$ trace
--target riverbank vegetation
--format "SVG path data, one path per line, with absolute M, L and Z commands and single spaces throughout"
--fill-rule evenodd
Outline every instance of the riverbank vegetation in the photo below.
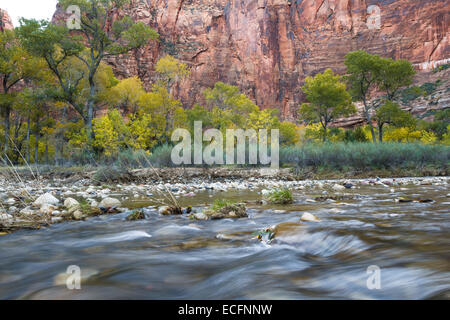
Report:
M 277 109 L 261 109 L 236 86 L 219 81 L 203 92 L 202 100 L 190 108 L 183 105 L 176 95 L 183 80 L 190 75 L 189 66 L 169 55 L 161 56 L 152 71 L 154 82 L 150 87 L 138 77 L 118 79 L 106 61 L 108 57 L 126 54 L 148 45 L 157 45 L 159 36 L 156 31 L 140 23 L 134 23 L 127 17 L 114 23 L 111 30 L 105 31 L 103 27 L 110 17 L 110 11 L 96 2 L 81 0 L 80 5 L 95 3 L 93 7 L 83 7 L 81 32 L 73 33 L 64 25 L 54 25 L 48 22 L 22 19 L 20 28 L 0 34 L 0 77 L 2 81 L 0 92 L 0 104 L 2 120 L 0 127 L 1 161 L 7 165 L 43 164 L 60 166 L 89 165 L 97 166 L 115 164 L 119 167 L 171 166 L 171 134 L 177 128 L 185 128 L 193 132 L 194 121 L 202 121 L 203 129 L 215 128 L 223 132 L 231 128 L 280 130 L 281 166 L 345 169 L 390 168 L 431 165 L 447 169 L 449 157 L 450 133 L 450 109 L 430 112 L 433 121 L 418 119 L 400 106 L 420 97 L 432 94 L 448 78 L 419 86 L 411 86 L 415 72 L 411 62 L 380 57 L 363 51 L 348 52 L 345 60 L 346 72 L 340 76 L 329 69 L 307 78 L 302 88 L 307 100 L 298 107 L 297 119 L 284 120 Z M 356 102 L 361 102 L 365 124 L 346 129 L 334 127 L 335 120 L 356 114 Z M 70 1 L 60 0 L 62 7 L 68 7 Z M 108 7 L 113 1 L 103 1 Z

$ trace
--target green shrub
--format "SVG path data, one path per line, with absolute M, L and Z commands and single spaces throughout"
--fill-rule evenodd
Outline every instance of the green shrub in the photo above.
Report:
M 172 167 L 173 165 L 171 157 L 173 147 L 171 145 L 165 144 L 164 145 L 156 147 L 148 158 L 147 158 L 153 166 L 158 167 Z
M 100 167 L 94 174 L 92 178 L 94 180 L 98 182 L 117 182 L 122 181 L 126 182 L 126 181 L 130 180 L 130 175 L 127 169 L 123 167 L 109 166 L 105 167 Z
M 427 93 L 421 87 L 415 86 L 411 86 L 413 87 L 407 88 L 405 89 L 400 92 L 400 100 L 405 104 L 409 103 L 409 102 L 414 100 L 421 96 L 425 95 Z
M 294 201 L 292 192 L 288 189 L 287 188 L 284 188 L 280 189 L 276 189 L 271 191 L 266 197 L 266 198 L 270 203 L 275 204 L 290 204 Z
M 322 167 L 341 170 L 345 168 L 350 168 L 362 170 L 367 169 L 385 169 L 415 167 L 421 167 L 425 165 L 436 165 L 444 167 L 448 166 L 450 158 L 450 148 L 443 145 L 406 144 L 400 143 L 379 143 L 375 144 L 369 143 L 327 143 L 325 144 L 306 144 L 301 147 L 284 147 L 280 148 L 280 164 L 294 164 L 299 168 L 305 168 L 309 167 L 320 168 Z
M 211 207 L 211 210 L 216 211 L 216 212 L 225 207 L 227 207 L 235 204 L 235 202 L 230 200 L 229 200 L 217 199 L 219 200 L 215 200 Z
M 439 65 L 437 68 L 433 69 L 434 74 L 435 73 L 440 71 L 447 70 L 449 67 L 450 69 L 450 63 L 446 63 L 448 64 Z
M 433 93 L 437 88 L 440 84 L 440 80 L 435 81 L 437 82 L 431 83 L 429 82 L 425 83 L 419 87 L 426 93 L 423 95 L 429 95 Z
M 362 127 L 356 127 L 355 129 L 351 129 L 345 130 L 345 133 L 343 141 L 348 142 L 367 142 L 368 140 L 366 136 Z

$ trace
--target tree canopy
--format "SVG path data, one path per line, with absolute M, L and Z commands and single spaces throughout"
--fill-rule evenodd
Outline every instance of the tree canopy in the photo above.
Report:
M 335 75 L 331 69 L 327 69 L 324 73 L 320 73 L 313 77 L 307 77 L 305 81 L 305 85 L 301 88 L 306 95 L 306 99 L 310 102 L 301 105 L 299 112 L 301 118 L 309 122 L 319 122 L 321 125 L 324 131 L 323 139 L 325 140 L 328 126 L 332 121 L 340 117 L 350 115 L 356 112 L 356 107 L 352 104 L 351 95 L 346 91 L 346 86 L 339 75 Z

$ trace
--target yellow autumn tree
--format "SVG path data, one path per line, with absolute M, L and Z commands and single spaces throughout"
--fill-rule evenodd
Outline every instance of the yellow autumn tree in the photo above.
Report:
M 106 99 L 109 104 L 113 107 L 117 107 L 121 110 L 124 115 L 129 113 L 133 114 L 136 113 L 138 109 L 139 103 L 141 96 L 146 93 L 142 82 L 136 75 L 135 77 L 127 78 L 122 80 L 116 85 L 108 90 Z
M 155 68 L 158 77 L 159 85 L 166 87 L 169 92 L 174 84 L 189 76 L 190 72 L 187 66 L 175 58 L 169 55 L 163 57 L 156 63 Z
M 107 115 L 97 118 L 93 120 L 93 127 L 94 135 L 93 146 L 96 148 L 101 150 L 105 156 L 111 156 L 118 153 L 120 149 L 121 144 L 124 144 L 126 139 L 127 131 L 122 117 L 117 109 L 109 111 Z
M 181 108 L 181 102 L 173 97 L 165 87 L 160 85 L 154 85 L 152 91 L 141 96 L 139 101 L 141 108 L 139 112 L 139 117 L 143 114 L 148 114 L 152 115 L 152 126 L 158 136 L 160 136 L 162 140 L 167 142 L 170 141 L 171 134 L 174 128 L 174 116 L 178 108 Z

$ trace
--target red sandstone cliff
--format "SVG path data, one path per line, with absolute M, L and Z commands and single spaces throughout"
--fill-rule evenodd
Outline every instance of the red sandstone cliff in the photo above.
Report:
M 150 85 L 153 75 L 152 67 L 159 56 L 168 52 L 191 66 L 191 77 L 181 85 L 179 96 L 187 106 L 200 100 L 202 90 L 220 80 L 237 85 L 263 107 L 276 107 L 289 117 L 302 99 L 300 87 L 305 77 L 330 67 L 336 71 L 343 72 L 343 56 L 349 51 L 361 49 L 387 57 L 408 59 L 417 65 L 418 69 L 428 69 L 450 58 L 448 17 L 450 8 L 448 0 L 222 0 L 132 0 L 130 7 L 122 13 L 151 25 L 162 35 L 162 41 L 158 44 L 153 44 L 130 55 L 117 58 L 111 61 L 118 75 L 124 77 L 138 75 Z M 380 13 L 380 28 L 370 28 L 366 22 L 378 21 L 367 11 L 370 5 L 377 5 Z M 58 9 L 53 19 L 60 19 L 63 13 Z M 376 6 L 371 13 L 377 13 Z
M 10 17 L 6 11 L 0 8 L 0 32 L 2 32 L 5 30 L 12 30 L 14 27 L 12 21 Z

